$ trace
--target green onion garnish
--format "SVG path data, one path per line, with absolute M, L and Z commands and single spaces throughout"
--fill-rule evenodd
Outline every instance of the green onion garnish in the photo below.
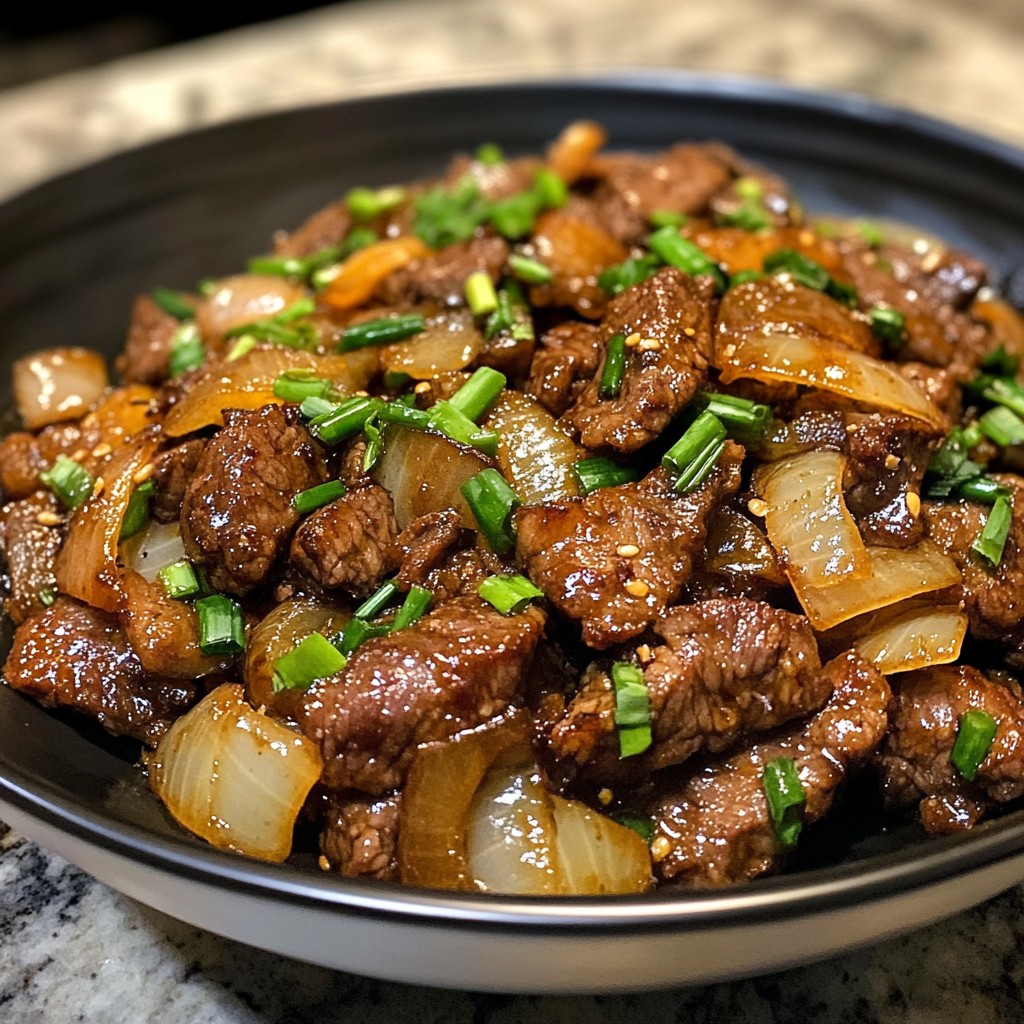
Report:
M 186 559 L 181 559 L 171 564 L 166 566 L 159 570 L 158 575 L 169 597 L 178 600 L 182 600 L 194 597 L 200 592 L 200 583 L 190 562 Z
M 874 306 L 868 313 L 873 333 L 888 346 L 895 349 L 903 347 L 907 343 L 906 318 L 900 311 L 888 307 Z
M 200 636 L 199 645 L 202 653 L 217 656 L 235 657 L 244 651 L 245 643 L 244 621 L 241 606 L 236 602 L 223 594 L 214 594 L 196 601 L 195 607 L 199 618 Z
M 858 235 L 871 247 L 876 248 L 884 244 L 884 235 L 880 226 L 870 221 L 861 220 L 856 222 L 855 229 Z
M 376 464 L 383 451 L 383 445 L 379 420 L 379 415 L 369 417 L 364 425 L 363 431 L 366 444 L 362 464 L 362 472 L 367 475 Z
M 378 420 L 383 423 L 393 424 L 411 429 L 426 430 L 430 427 L 430 418 L 425 411 L 411 407 L 401 402 L 396 401 L 387 403 L 381 407 L 377 415 Z
M 795 250 L 786 248 L 777 250 L 765 257 L 763 261 L 763 268 L 766 273 L 787 273 L 798 283 L 818 291 L 825 291 L 832 277 L 824 267 Z
M 988 504 L 993 504 L 998 497 L 1012 498 L 1012 492 L 1009 488 L 999 483 L 987 476 L 978 476 L 960 482 L 956 488 L 957 495 L 966 499 Z
M 762 279 L 764 276 L 763 272 L 754 270 L 741 270 L 730 276 L 728 282 L 728 287 L 730 288 L 753 281 Z
M 975 423 L 967 427 L 954 427 L 930 460 L 925 477 L 927 497 L 947 497 L 965 481 L 981 475 L 984 471 L 984 466 L 969 459 L 970 452 L 984 437 Z
M 600 377 L 598 391 L 600 399 L 604 400 L 617 398 L 620 393 L 624 376 L 626 355 L 625 336 L 621 333 L 613 336 L 608 343 L 605 361 Z
M 736 194 L 741 198 L 747 200 L 762 200 L 764 195 L 764 186 L 761 180 L 748 175 L 737 177 L 733 183 L 733 188 Z
M 648 238 L 648 246 L 664 263 L 678 268 L 690 276 L 706 275 L 713 277 L 720 292 L 725 289 L 725 278 L 717 264 L 694 242 L 681 236 L 676 228 L 670 227 L 656 229 Z
M 977 381 L 968 386 L 973 390 L 982 383 L 981 396 L 992 403 L 1007 407 L 1020 416 L 1024 416 L 1024 390 L 1013 379 L 999 378 L 992 378 L 984 375 Z
M 712 472 L 724 447 L 727 430 L 718 417 L 708 411 L 702 411 L 683 435 L 662 457 L 662 465 L 677 474 L 675 489 L 681 493 L 688 493 L 699 487 Z
M 537 169 L 534 175 L 534 190 L 544 208 L 553 209 L 565 206 L 569 193 L 568 185 L 562 177 L 547 167 L 542 167 Z
M 654 827 L 650 819 L 635 812 L 623 810 L 612 813 L 609 817 L 615 822 L 631 829 L 637 833 L 649 846 L 654 838 Z
M 36 598 L 43 607 L 47 608 L 51 606 L 55 603 L 57 596 L 57 591 L 53 588 L 46 588 L 37 592 Z
M 479 145 L 475 153 L 475 158 L 478 162 L 488 166 L 495 166 L 505 162 L 505 157 L 503 151 L 499 145 L 493 142 L 486 142 Z
M 313 397 L 303 399 L 300 405 L 300 414 L 309 421 L 332 412 L 338 408 L 338 404 L 325 398 Z
M 353 614 L 355 618 L 366 620 L 373 618 L 386 607 L 398 592 L 398 585 L 392 580 L 388 580 L 380 586 L 378 590 L 358 607 Z
M 594 457 L 575 462 L 573 469 L 581 490 L 584 496 L 602 488 L 616 486 L 637 480 L 639 475 L 635 469 L 621 465 L 606 457 Z
M 383 404 L 380 399 L 362 396 L 353 396 L 330 410 L 310 420 L 307 426 L 311 433 L 326 444 L 333 445 L 361 431 L 369 418 L 377 413 Z M 306 399 L 303 405 L 310 401 L 318 401 L 315 399 Z
M 661 262 L 657 256 L 649 254 L 641 257 L 628 259 L 621 263 L 607 268 L 598 275 L 598 284 L 606 292 L 611 295 L 617 295 L 628 288 L 643 282 L 653 276 L 661 266 Z
M 39 479 L 69 510 L 77 509 L 91 494 L 95 485 L 95 478 L 84 466 L 69 457 L 60 455 L 51 468 L 40 472 Z
M 762 440 L 770 427 L 772 419 L 772 410 L 768 405 L 739 397 L 706 391 L 698 394 L 697 398 L 698 406 L 712 413 L 722 422 L 730 436 L 744 443 L 749 444 Z
M 469 479 L 461 486 L 460 491 L 470 508 L 482 532 L 496 553 L 504 554 L 511 550 L 514 544 L 511 520 L 513 512 L 519 507 L 520 502 L 514 491 L 496 469 L 490 468 L 482 471 Z
M 627 662 L 617 662 L 612 665 L 611 673 L 615 691 L 615 707 L 614 720 L 618 730 L 620 758 L 638 755 L 648 749 L 652 742 L 651 724 L 652 714 L 649 694 L 642 671 L 636 666 Z
M 316 376 L 315 372 L 310 369 L 292 369 L 283 372 L 274 382 L 273 395 L 287 402 L 300 403 L 310 397 L 327 398 L 333 391 L 333 386 L 330 381 Z
M 205 359 L 206 351 L 200 332 L 194 321 L 187 321 L 180 324 L 172 336 L 169 357 L 169 374 L 173 379 L 201 366 Z
M 292 502 L 294 508 L 301 514 L 307 514 L 325 506 L 342 497 L 348 492 L 344 483 L 339 480 L 332 480 L 302 491 L 295 495 Z
M 1020 365 L 1020 355 L 1008 353 L 1001 342 L 994 351 L 988 354 L 980 364 L 980 369 L 999 377 L 1015 377 Z
M 234 361 L 246 355 L 256 347 L 257 339 L 250 336 L 246 336 L 238 339 L 232 344 L 225 357 L 225 361 Z
M 999 446 L 1006 447 L 1024 443 L 1024 421 L 1010 409 L 1004 406 L 998 406 L 989 410 L 979 418 L 978 425 L 983 434 Z
M 372 220 L 398 206 L 404 201 L 406 194 L 404 189 L 400 187 L 391 187 L 375 190 L 363 187 L 358 187 L 350 190 L 345 197 L 346 204 L 354 219 L 364 221 Z
M 416 215 L 412 226 L 413 233 L 433 249 L 439 249 L 451 244 L 469 239 L 487 216 L 488 206 L 472 177 L 466 174 L 451 190 L 439 186 L 426 192 L 415 201 Z
M 151 480 L 147 480 L 137 486 L 132 490 L 122 522 L 119 539 L 123 540 L 135 535 L 145 526 L 149 518 L 152 499 L 155 492 L 155 483 Z
M 468 306 L 474 315 L 479 316 L 490 314 L 496 310 L 498 302 L 497 294 L 493 283 L 489 275 L 482 271 L 477 271 L 470 274 L 464 282 L 464 293 Z
M 507 260 L 509 269 L 516 278 L 528 284 L 538 285 L 550 282 L 553 276 L 551 269 L 538 260 L 518 253 L 511 253 Z
M 541 198 L 536 192 L 526 191 L 495 202 L 491 205 L 488 218 L 499 234 L 511 241 L 516 241 L 530 234 L 537 216 L 544 204 Z
M 406 339 L 424 331 L 425 321 L 422 314 L 412 313 L 385 317 L 364 322 L 347 327 L 341 334 L 340 351 L 347 352 L 367 346 L 388 344 Z
M 162 311 L 179 320 L 189 320 L 195 316 L 195 310 L 193 305 L 185 300 L 182 293 L 165 287 L 156 287 L 151 293 L 151 298 Z
M 427 413 L 429 426 L 452 440 L 474 447 L 493 457 L 497 455 L 498 435 L 496 431 L 482 429 L 448 400 L 440 400 Z
M 272 692 L 277 693 L 287 690 L 306 690 L 317 680 L 335 675 L 344 668 L 347 658 L 321 633 L 311 633 L 301 641 L 287 654 L 275 660 L 273 667 Z
M 369 622 L 362 618 L 354 617 L 344 627 L 339 637 L 335 638 L 334 642 L 346 658 L 350 656 L 365 640 L 386 635 L 391 632 L 391 626 L 387 624 L 377 624 Z
M 979 767 L 989 753 L 998 728 L 998 721 L 986 712 L 976 709 L 970 709 L 961 715 L 958 725 L 956 738 L 950 754 L 950 760 L 962 777 L 969 781 L 974 781 Z
M 768 760 L 764 766 L 762 782 L 777 841 L 781 847 L 791 847 L 795 845 L 803 826 L 803 812 L 806 800 L 806 795 L 797 770 L 795 762 L 792 758 L 782 757 Z
M 433 592 L 420 586 L 412 585 L 407 593 L 402 605 L 399 609 L 391 626 L 391 631 L 398 631 L 412 625 L 422 617 L 429 607 L 433 597 Z
M 530 311 L 517 281 L 509 280 L 498 293 L 498 307 L 488 320 L 484 332 L 486 339 L 490 340 L 503 331 L 508 331 L 513 340 L 532 341 L 534 337 L 534 330 Z
M 247 273 L 298 278 L 305 278 L 309 272 L 309 268 L 305 259 L 300 257 L 293 257 L 271 256 L 252 257 L 247 264 Z
M 745 231 L 752 232 L 764 230 L 772 225 L 772 217 L 759 198 L 741 197 L 741 203 L 733 209 L 717 213 L 714 218 L 716 224 L 723 226 L 731 226 L 738 227 Z
M 669 227 L 678 228 L 688 223 L 689 217 L 684 213 L 663 209 L 651 211 L 648 220 L 653 228 L 664 228 Z
M 449 404 L 475 423 L 494 405 L 507 383 L 505 375 L 489 367 L 479 367 L 467 382 L 447 400 Z
M 249 323 L 235 327 L 225 332 L 225 338 L 252 338 L 258 341 L 262 341 L 302 350 L 314 348 L 317 342 L 316 331 L 312 324 L 305 323 L 290 327 L 274 318 L 267 320 Z
M 1004 496 L 997 496 L 992 506 L 983 529 L 972 545 L 972 550 L 987 562 L 994 568 L 999 566 L 1012 523 L 1012 507 L 1010 499 Z
M 543 591 L 535 586 L 529 579 L 521 575 L 512 575 L 496 574 L 486 578 L 478 587 L 479 596 L 492 605 L 496 610 L 505 615 L 516 614 L 524 610 L 531 601 L 544 596 Z

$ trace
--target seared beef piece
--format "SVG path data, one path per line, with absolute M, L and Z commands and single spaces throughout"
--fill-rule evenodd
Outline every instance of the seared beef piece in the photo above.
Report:
M 533 331 L 521 331 L 517 328 L 502 328 L 489 337 L 485 335 L 483 351 L 477 356 L 474 366 L 488 366 L 502 373 L 519 387 L 529 375 L 536 346 L 536 339 Z
M 162 523 L 171 523 L 179 518 L 186 489 L 190 481 L 195 476 L 206 441 L 199 439 L 187 441 L 157 455 L 153 461 L 155 469 L 152 478 L 155 488 L 151 509 L 152 517 Z
M 635 781 L 656 770 L 681 763 L 701 751 L 717 753 L 734 747 L 748 737 L 817 711 L 828 698 L 833 683 L 822 674 L 815 636 L 807 619 L 757 601 L 732 597 L 672 608 L 653 627 L 663 643 L 653 647 L 643 670 L 651 706 L 652 746 L 642 754 L 621 759 L 615 717 L 615 689 L 606 671 L 593 665 L 565 715 L 550 734 L 550 751 L 569 777 L 577 772 L 596 782 Z
M 184 713 L 196 698 L 196 684 L 186 681 L 175 681 L 147 675 L 121 629 L 116 617 L 62 596 L 51 606 L 27 618 L 18 628 L 2 674 L 9 685 L 28 694 L 46 707 L 68 707 L 85 713 L 116 735 L 126 735 L 152 745 L 177 717 Z
M 189 559 L 207 566 L 210 584 L 216 590 L 242 596 L 265 579 L 299 517 L 291 502 L 296 494 L 328 479 L 323 454 L 306 430 L 276 404 L 252 411 L 226 410 L 225 427 L 208 442 L 186 490 L 181 509 L 182 536 Z
M 204 655 L 199 649 L 199 626 L 197 612 L 191 603 L 171 598 L 160 580 L 148 581 L 136 571 L 124 570 L 121 583 L 125 598 L 120 618 L 128 642 L 147 673 L 182 680 L 196 679 L 227 668 L 233 659 Z
M 598 325 L 577 321 L 568 321 L 554 327 L 541 338 L 539 349 L 534 356 L 525 390 L 556 416 L 560 416 L 573 403 L 584 383 L 593 377 L 602 358 L 602 330 Z
M 728 184 L 733 175 L 724 154 L 718 147 L 681 144 L 654 155 L 619 154 L 602 156 L 595 164 L 601 179 L 594 194 L 608 230 L 621 241 L 632 245 L 650 231 L 650 214 L 662 210 L 694 214 L 705 211 L 712 196 Z
M 180 325 L 178 319 L 163 311 L 149 295 L 139 295 L 134 302 L 124 350 L 116 362 L 116 367 L 124 381 L 158 385 L 168 376 L 170 354 L 174 335 Z
M 892 694 L 884 677 L 852 651 L 831 661 L 822 671 L 827 691 L 833 691 L 830 700 L 814 718 L 776 740 L 759 744 L 730 757 L 710 761 L 682 787 L 666 785 L 652 807 L 655 829 L 652 851 L 656 875 L 662 880 L 697 889 L 739 883 L 782 868 L 788 852 L 777 843 L 762 784 L 764 765 L 774 758 L 793 758 L 806 796 L 803 820 L 809 824 L 826 815 L 844 779 L 869 759 L 885 736 Z
M 369 479 L 368 475 L 364 470 L 364 461 L 367 449 L 367 443 L 364 435 L 360 433 L 347 443 L 342 454 L 339 473 L 339 477 L 346 487 L 353 488 Z
M 710 279 L 691 277 L 674 268 L 664 268 L 647 281 L 624 291 L 611 302 L 600 326 L 605 349 L 613 335 L 640 335 L 640 344 L 626 350 L 626 363 L 620 393 L 615 399 L 602 399 L 599 394 L 601 366 L 570 409 L 563 415 L 561 423 L 576 433 L 588 448 L 612 447 L 619 452 L 632 452 L 654 440 L 704 385 L 712 349 L 710 309 L 715 290 Z M 645 341 L 657 341 L 657 348 L 645 349 Z
M 45 428 L 36 435 L 20 431 L 9 434 L 0 441 L 0 490 L 6 498 L 25 498 L 40 488 L 39 473 L 51 466 L 58 456 L 72 454 L 82 445 L 82 431 L 78 423 L 62 423 Z
M 918 514 L 921 482 L 933 451 L 941 442 L 941 435 L 919 420 L 889 413 L 868 415 L 850 422 L 847 431 L 847 448 L 850 458 L 845 487 L 845 496 L 850 511 L 857 521 L 865 543 L 893 547 L 908 547 L 921 539 L 925 524 Z
M 907 362 L 899 365 L 899 370 L 902 376 L 916 385 L 948 416 L 950 423 L 959 422 L 963 412 L 961 391 L 954 376 L 949 370 L 915 362 Z
M 516 513 L 517 557 L 529 577 L 562 613 L 581 624 L 584 642 L 601 650 L 639 635 L 678 599 L 695 562 L 700 558 L 706 535 L 706 519 L 721 499 L 738 490 L 743 449 L 729 442 L 714 472 L 702 486 L 688 495 L 677 495 L 668 472 L 660 467 L 640 482 L 600 489 L 583 498 L 526 507 Z M 640 549 L 636 555 L 621 552 L 627 544 Z
M 495 284 L 500 277 L 504 263 L 509 253 L 509 245 L 503 238 L 490 236 L 472 238 L 464 242 L 455 243 L 415 261 L 389 275 L 377 290 L 377 298 L 385 304 L 393 306 L 432 301 L 449 306 L 461 306 L 466 304 L 464 289 L 466 278 L 474 272 L 485 272 Z
M 324 758 L 324 782 L 332 790 L 353 788 L 376 796 L 400 786 L 418 744 L 447 738 L 485 722 L 517 700 L 525 674 L 544 629 L 544 614 L 534 606 L 519 615 L 505 616 L 473 596 L 449 601 L 411 626 L 396 633 L 364 642 L 338 675 L 316 682 L 306 695 L 301 728 L 319 744 Z
M 332 795 L 328 800 L 325 825 L 320 837 L 320 849 L 329 864 L 329 870 L 350 877 L 367 877 L 379 880 L 389 881 L 398 879 L 397 853 L 399 794 L 392 794 L 376 799 L 350 792 Z
M 66 532 L 62 516 L 56 524 L 45 524 L 52 516 L 60 516 L 60 505 L 49 492 L 40 492 L 0 508 L 0 563 L 6 566 L 7 596 L 3 604 L 4 610 L 16 624 L 44 607 L 39 594 L 51 591 L 56 593 L 55 562 Z
M 449 163 L 441 183 L 446 189 L 453 189 L 460 185 L 467 175 L 473 179 L 480 191 L 488 200 L 499 200 L 529 190 L 533 187 L 535 173 L 542 165 L 542 161 L 532 156 L 521 157 L 492 164 L 484 164 L 468 154 L 457 154 Z
M 432 605 L 436 608 L 444 601 L 459 597 L 475 596 L 482 581 L 496 572 L 508 571 L 491 551 L 477 547 L 457 550 L 429 572 L 422 585 L 434 594 Z
M 991 506 L 962 500 L 924 502 L 922 511 L 929 537 L 956 562 L 963 576 L 965 603 L 971 634 L 983 640 L 1012 641 L 1020 637 L 1024 623 L 1024 482 L 1013 474 L 993 474 L 994 479 L 1014 490 L 1012 522 L 999 566 L 993 569 L 970 549 L 986 523 Z
M 290 549 L 290 560 L 323 587 L 342 588 L 356 597 L 369 596 L 378 586 L 382 577 L 396 567 L 398 560 L 393 549 L 398 533 L 391 496 L 382 486 L 366 480 L 334 502 L 310 515 L 296 530 Z
M 880 757 L 886 803 L 895 807 L 917 804 L 921 823 L 931 833 L 948 833 L 969 829 L 992 805 L 1024 795 L 1024 705 L 1019 685 L 990 680 L 973 667 L 948 665 L 901 674 L 895 686 L 897 702 L 892 728 Z M 966 781 L 950 761 L 961 716 L 970 709 L 981 710 L 998 720 L 996 737 L 973 782 Z
M 277 255 L 288 257 L 300 257 L 310 255 L 326 248 L 337 245 L 344 241 L 352 225 L 352 219 L 344 202 L 334 202 L 310 216 L 301 226 L 291 233 L 279 232 L 274 238 L 274 250 Z
M 424 586 L 430 574 L 443 564 L 446 557 L 455 546 L 463 546 L 471 536 L 471 532 L 461 527 L 458 512 L 454 509 L 446 509 L 419 517 L 407 526 L 397 537 L 395 556 L 400 565 L 396 578 L 404 590 L 413 585 Z

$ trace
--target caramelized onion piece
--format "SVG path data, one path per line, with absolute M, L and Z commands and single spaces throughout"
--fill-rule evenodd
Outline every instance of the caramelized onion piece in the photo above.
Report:
M 410 339 L 380 348 L 381 367 L 386 371 L 401 372 L 419 380 L 429 379 L 443 373 L 465 369 L 484 349 L 484 339 L 469 310 L 461 310 L 428 319 L 424 330 Z
M 417 237 L 409 235 L 375 242 L 352 254 L 342 265 L 323 293 L 325 303 L 338 311 L 352 310 L 367 302 L 377 288 L 389 274 L 430 253 L 430 249 Z
M 704 567 L 706 571 L 728 575 L 755 576 L 774 584 L 784 584 L 787 578 L 780 565 L 773 546 L 760 528 L 745 516 L 729 508 L 722 508 L 712 517 L 708 527 Z
M 210 341 L 218 341 L 231 329 L 271 318 L 306 296 L 305 289 L 284 277 L 273 275 L 241 274 L 219 280 L 214 291 L 198 303 L 195 316 L 197 325 L 204 338 Z
M 15 405 L 27 430 L 35 430 L 50 424 L 81 417 L 100 397 L 109 384 L 106 363 L 100 353 L 79 347 L 61 347 L 42 350 L 17 360 L 13 367 L 13 386 Z
M 316 744 L 279 722 L 255 711 L 244 699 L 241 685 L 224 683 L 173 725 L 160 741 L 149 762 L 151 787 L 179 823 L 212 845 L 267 861 L 283 862 L 290 853 L 295 822 L 309 792 L 322 773 L 322 761 Z
M 120 546 L 121 559 L 126 568 L 137 573 L 148 581 L 154 580 L 162 569 L 186 558 L 179 521 L 165 524 L 151 519 L 141 531 L 123 542 Z
M 551 170 L 558 174 L 569 184 L 574 183 L 586 170 L 592 157 L 605 145 L 607 138 L 606 130 L 598 123 L 591 121 L 577 121 L 566 126 L 550 146 L 547 153 L 547 163 Z

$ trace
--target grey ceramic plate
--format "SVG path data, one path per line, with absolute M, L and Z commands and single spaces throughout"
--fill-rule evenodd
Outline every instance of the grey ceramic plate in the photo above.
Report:
M 0 334 L 3 356 L 0 408 L 9 404 L 8 366 L 16 356 L 43 345 L 86 344 L 114 353 L 120 347 L 131 298 L 156 284 L 187 285 L 203 276 L 231 272 L 266 247 L 269 236 L 356 184 L 382 184 L 437 173 L 452 152 L 492 139 L 512 154 L 537 150 L 573 118 L 595 118 L 608 126 L 612 148 L 654 149 L 681 139 L 720 138 L 790 179 L 809 210 L 903 219 L 983 256 L 999 275 L 1024 264 L 1024 153 L 940 123 L 847 97 L 806 93 L 763 83 L 664 75 L 589 80 L 535 81 L 390 95 L 265 116 L 171 139 L 65 175 L 0 206 Z M 1015 812 L 957 839 L 925 841 L 913 828 L 890 830 L 855 815 L 847 831 L 829 836 L 821 856 L 795 873 L 723 892 L 622 899 L 545 900 L 436 894 L 328 877 L 311 867 L 262 865 L 217 852 L 183 835 L 156 804 L 132 767 L 137 751 L 68 716 L 49 713 L 5 688 L 0 690 L 0 810 L 12 825 L 134 898 L 215 932 L 320 964 L 411 982 L 508 991 L 605 991 L 711 980 L 775 969 L 835 953 L 951 914 L 1024 879 L 1024 812 Z

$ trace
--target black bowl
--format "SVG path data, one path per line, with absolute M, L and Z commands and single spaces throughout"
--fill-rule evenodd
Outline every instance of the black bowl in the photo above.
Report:
M 511 154 L 538 150 L 570 120 L 593 117 L 608 127 L 612 148 L 654 149 L 682 139 L 720 138 L 789 179 L 809 210 L 896 219 L 919 226 L 983 257 L 998 277 L 1024 265 L 1024 153 L 957 128 L 852 97 L 807 93 L 764 83 L 663 74 L 501 84 L 390 95 L 263 116 L 169 139 L 64 175 L 0 206 L 0 320 L 4 355 L 0 408 L 10 404 L 9 363 L 43 345 L 85 344 L 112 354 L 120 348 L 132 296 L 157 284 L 186 287 L 202 277 L 232 272 L 267 247 L 270 236 L 356 184 L 381 184 L 437 174 L 452 153 L 493 139 Z M 312 867 L 263 865 L 218 852 L 181 833 L 152 798 L 133 765 L 138 750 L 66 715 L 50 713 L 4 687 L 0 694 L 0 809 L 14 826 L 135 898 L 210 930 L 310 961 L 399 980 L 505 991 L 605 991 L 711 980 L 778 968 L 826 955 L 935 920 L 1024 879 L 1024 812 L 1011 813 L 963 837 L 927 841 L 914 827 L 888 831 L 877 821 L 861 821 L 826 845 L 827 856 L 795 873 L 722 892 L 633 898 L 552 900 L 438 894 L 324 876 Z

